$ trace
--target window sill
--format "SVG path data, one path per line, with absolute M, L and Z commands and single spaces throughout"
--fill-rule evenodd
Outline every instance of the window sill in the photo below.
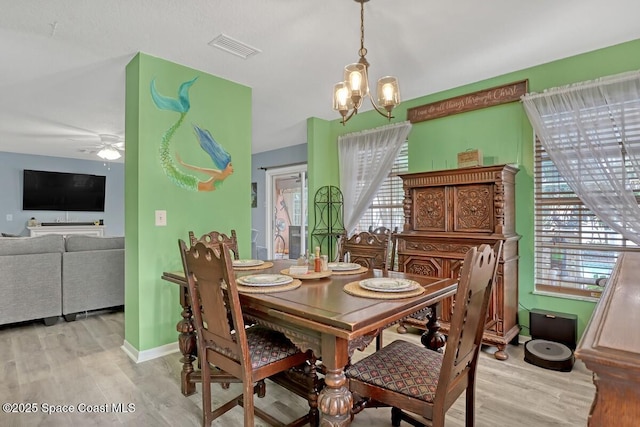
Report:
M 563 294 L 563 293 L 534 290 L 532 293 L 534 295 L 553 297 L 581 301 L 597 303 L 599 301 L 599 297 L 591 297 L 579 295 Z

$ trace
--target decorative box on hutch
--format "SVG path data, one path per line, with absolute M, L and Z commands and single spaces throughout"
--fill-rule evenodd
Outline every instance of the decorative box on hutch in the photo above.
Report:
M 442 277 L 458 277 L 465 254 L 471 247 L 486 244 L 494 245 L 499 239 L 504 242 L 490 304 L 488 318 L 483 336 L 483 343 L 497 347 L 498 351 L 494 354 L 497 359 L 506 360 L 508 356 L 505 350 L 507 344 L 519 334 L 517 320 L 518 296 L 518 241 L 520 237 L 515 231 L 515 175 L 519 169 L 510 165 L 495 165 L 406 174 L 400 175 L 403 180 L 404 194 L 404 229 L 398 236 L 398 255 L 399 269 L 410 273 Z M 439 316 L 442 332 L 448 333 L 454 303 L 453 298 L 447 298 L 441 305 Z M 425 319 L 407 318 L 401 324 L 398 331 L 404 333 L 406 325 L 425 328 Z

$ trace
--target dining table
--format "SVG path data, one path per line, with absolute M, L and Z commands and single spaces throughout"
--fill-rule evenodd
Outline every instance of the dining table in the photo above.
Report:
M 324 384 L 317 401 L 321 425 L 345 426 L 350 424 L 353 399 L 347 385 L 344 370 L 356 350 L 364 350 L 384 329 L 417 312 L 430 312 L 427 329 L 422 337 L 422 343 L 432 349 L 439 351 L 446 341 L 439 331 L 437 317 L 439 302 L 455 294 L 457 287 L 457 279 L 432 277 L 363 267 L 354 271 L 336 271 L 322 275 L 327 277 L 302 279 L 295 289 L 273 292 L 239 292 L 244 317 L 251 322 L 261 324 L 283 333 L 303 351 L 310 349 L 323 365 Z M 187 283 L 183 271 L 167 271 L 162 274 L 161 279 L 180 285 L 181 319 L 177 325 L 179 347 L 182 354 L 181 391 L 186 396 L 195 393 L 195 384 L 201 381 L 200 372 L 194 369 L 193 363 L 196 359 L 196 336 L 193 323 Z M 395 293 L 371 293 L 356 286 L 363 281 L 376 278 L 402 279 L 417 282 L 424 291 L 419 290 L 406 297 Z M 236 278 L 258 274 L 284 274 L 294 264 L 295 260 L 274 260 L 265 262 L 262 269 L 256 267 L 235 270 Z

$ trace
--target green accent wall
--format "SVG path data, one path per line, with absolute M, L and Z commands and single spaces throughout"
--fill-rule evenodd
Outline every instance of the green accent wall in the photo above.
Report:
M 126 71 L 126 128 L 127 154 L 125 162 L 125 240 L 126 247 L 125 286 L 125 340 L 141 352 L 177 341 L 176 323 L 180 320 L 181 309 L 178 299 L 178 286 L 160 279 L 162 271 L 182 269 L 178 247 L 178 239 L 188 240 L 188 231 L 193 231 L 199 236 L 211 230 L 216 230 L 229 233 L 231 229 L 237 230 L 240 254 L 250 254 L 251 214 L 250 199 L 251 165 L 251 89 L 247 87 L 181 65 L 140 53 L 128 65 Z M 214 138 L 231 156 L 234 172 L 213 192 L 189 191 L 178 187 L 169 180 L 161 167 L 159 149 L 163 134 L 179 119 L 179 113 L 157 109 L 150 96 L 150 83 L 155 78 L 157 91 L 164 96 L 177 97 L 179 85 L 197 76 L 197 80 L 189 90 L 190 108 L 183 123 L 171 140 L 171 153 L 174 159 L 177 151 L 186 163 L 205 168 L 216 168 L 211 159 L 201 148 L 193 129 L 193 124 L 209 130 Z M 155 210 L 166 210 L 167 226 L 155 226 Z M 206 175 L 196 172 L 190 173 L 206 180 Z
M 470 148 L 482 150 L 485 165 L 508 163 L 517 163 L 520 169 L 516 177 L 516 230 L 522 237 L 519 243 L 519 299 L 521 306 L 519 313 L 519 324 L 528 328 L 528 309 L 537 308 L 576 314 L 580 336 L 588 322 L 594 307 L 593 302 L 534 294 L 533 221 L 534 202 L 533 193 L 533 131 L 521 103 L 516 102 L 413 124 L 409 138 L 409 168 L 411 172 L 451 169 L 457 167 L 457 153 Z M 540 92 L 545 89 L 633 70 L 640 69 L 640 39 L 630 42 L 567 58 L 411 100 L 406 100 L 394 111 L 393 123 L 406 120 L 406 112 L 409 108 L 521 80 L 529 79 L 529 92 Z M 386 125 L 386 120 L 373 110 L 360 113 L 343 126 L 339 120 L 329 121 L 328 137 L 309 131 L 309 153 L 323 153 L 317 159 L 323 162 L 327 159 L 337 158 L 337 137 L 343 134 Z M 309 154 L 309 170 L 314 170 L 314 180 L 309 182 L 309 195 L 314 194 L 317 188 L 316 184 L 340 181 L 334 175 L 336 171 L 317 161 Z M 529 335 L 528 329 L 524 329 L 520 334 Z M 312 125 L 320 126 L 317 119 Z

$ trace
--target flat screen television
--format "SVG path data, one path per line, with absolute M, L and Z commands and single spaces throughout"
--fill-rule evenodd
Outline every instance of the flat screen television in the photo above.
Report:
M 94 212 L 103 212 L 105 204 L 105 191 L 106 177 L 97 175 L 29 170 L 24 169 L 23 174 L 23 210 L 81 211 Z

